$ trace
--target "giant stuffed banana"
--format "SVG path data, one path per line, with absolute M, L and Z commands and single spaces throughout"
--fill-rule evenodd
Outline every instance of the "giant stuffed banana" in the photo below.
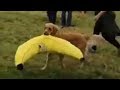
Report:
M 81 51 L 76 47 L 69 42 L 63 39 L 49 35 L 45 36 L 47 35 L 40 35 L 42 36 L 38 36 L 31 39 L 19 46 L 16 52 L 15 59 L 15 64 L 18 68 L 18 65 L 20 68 L 20 65 L 22 70 L 23 68 L 23 64 L 29 59 L 35 55 L 39 53 L 46 52 L 53 52 L 62 54 L 66 55 L 71 56 L 79 60 L 84 57 L 83 56 L 83 55 Z

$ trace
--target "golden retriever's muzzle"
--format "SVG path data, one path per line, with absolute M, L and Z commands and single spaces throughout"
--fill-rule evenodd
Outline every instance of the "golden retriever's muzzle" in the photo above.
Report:
M 44 35 L 49 35 L 49 33 L 48 32 L 44 32 Z

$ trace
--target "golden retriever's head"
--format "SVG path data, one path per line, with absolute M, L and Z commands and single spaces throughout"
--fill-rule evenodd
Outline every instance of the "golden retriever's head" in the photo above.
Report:
M 56 25 L 52 23 L 46 23 L 45 26 L 44 31 L 44 35 L 53 35 L 54 36 L 57 32 L 59 29 L 60 28 Z

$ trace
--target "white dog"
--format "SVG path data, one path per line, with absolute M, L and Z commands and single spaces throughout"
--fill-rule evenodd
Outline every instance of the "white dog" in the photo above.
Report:
M 87 43 L 87 47 L 86 48 L 88 51 L 89 52 L 95 53 L 97 49 L 99 46 L 104 45 L 102 44 L 108 42 L 101 36 L 103 35 L 94 35 L 92 36 L 91 36 Z

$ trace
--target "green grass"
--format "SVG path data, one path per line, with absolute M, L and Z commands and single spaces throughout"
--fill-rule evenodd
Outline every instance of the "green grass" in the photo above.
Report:
M 44 27 L 44 25 L 47 21 L 47 16 L 45 11 L 37 11 L 31 12 L 33 11 L 15 12 L 11 12 L 13 11 L 7 12 L 2 12 L 1 10 L 0 15 L 0 79 L 50 79 L 111 79 L 109 78 L 115 79 L 119 79 L 120 77 L 120 60 L 118 56 L 117 58 L 117 50 L 112 45 L 108 44 L 103 44 L 103 47 L 100 47 L 96 54 L 92 54 L 89 59 L 90 63 L 80 66 L 80 62 L 72 58 L 66 56 L 64 60 L 66 67 L 65 69 L 61 69 L 61 68 L 58 62 L 56 54 L 50 64 L 49 68 L 44 71 L 41 71 L 40 68 L 44 65 L 46 57 L 46 55 L 44 54 L 37 55 L 29 60 L 29 61 L 25 63 L 25 69 L 24 71 L 20 71 L 16 70 L 16 68 L 14 64 L 14 58 L 16 50 L 20 44 L 21 44 L 31 38 L 42 34 Z M 92 12 L 88 12 L 88 15 L 83 17 L 78 14 L 80 13 L 76 11 L 74 12 L 73 13 L 73 22 L 71 22 L 77 26 L 74 29 L 75 31 L 90 34 L 93 32 L 94 20 L 93 21 L 94 16 Z M 117 16 L 116 20 L 119 27 L 120 25 L 120 12 L 116 12 Z M 59 26 L 61 17 L 60 16 L 61 12 L 58 12 L 57 23 Z

